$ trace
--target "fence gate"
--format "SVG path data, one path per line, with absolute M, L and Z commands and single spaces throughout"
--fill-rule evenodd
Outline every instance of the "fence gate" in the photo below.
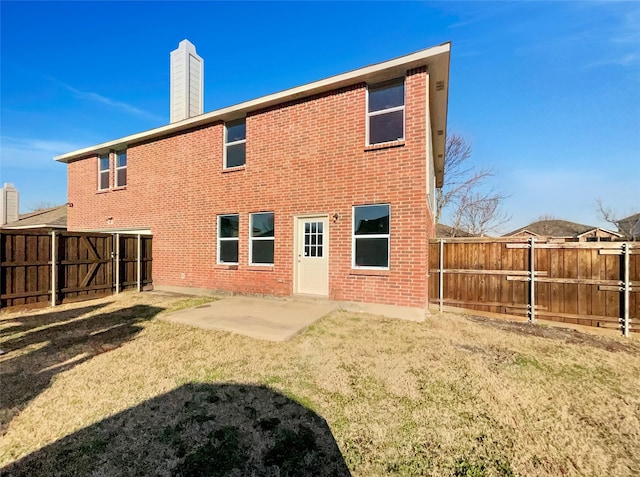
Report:
M 72 232 L 43 229 L 27 230 L 0 230 L 0 308 L 20 306 L 55 305 L 65 302 L 87 300 L 134 288 L 140 291 L 152 285 L 152 237 L 139 235 Z

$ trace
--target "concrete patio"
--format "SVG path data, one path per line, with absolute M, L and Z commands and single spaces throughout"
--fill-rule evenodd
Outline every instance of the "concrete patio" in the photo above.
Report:
M 248 336 L 253 338 L 274 341 L 286 341 L 301 332 L 316 321 L 339 307 L 339 303 L 322 300 L 301 300 L 297 299 L 289 300 L 242 296 L 230 296 L 217 301 L 163 315 L 162 319 L 172 322 L 208 329 L 228 331 Z

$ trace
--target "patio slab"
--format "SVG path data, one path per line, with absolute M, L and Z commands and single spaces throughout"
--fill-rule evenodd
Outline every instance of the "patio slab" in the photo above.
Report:
M 272 341 L 286 341 L 302 331 L 314 322 L 338 308 L 338 303 L 322 300 L 273 299 L 269 298 L 240 296 L 230 296 L 217 301 L 208 303 L 192 308 L 181 310 L 161 316 L 163 320 L 202 328 L 234 332 L 254 338 Z

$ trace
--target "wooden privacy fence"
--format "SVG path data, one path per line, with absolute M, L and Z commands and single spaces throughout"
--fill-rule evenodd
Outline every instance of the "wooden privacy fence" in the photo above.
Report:
M 589 326 L 619 329 L 626 337 L 631 332 L 640 332 L 640 242 L 579 242 L 555 243 L 510 237 L 506 238 L 456 239 L 440 239 L 429 241 L 430 266 L 429 297 L 431 303 L 468 309 L 501 314 L 526 316 L 533 323 L 537 318 Z
M 150 236 L 59 231 L 46 229 L 27 230 L 0 230 L 0 308 L 42 304 L 56 305 L 64 302 L 86 300 L 134 288 L 139 291 L 152 284 L 152 240 Z

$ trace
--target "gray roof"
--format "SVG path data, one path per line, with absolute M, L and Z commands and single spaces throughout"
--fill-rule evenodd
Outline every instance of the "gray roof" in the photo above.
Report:
M 503 235 L 505 237 L 517 235 L 527 232 L 540 236 L 555 237 L 576 237 L 588 232 L 599 228 L 615 235 L 619 235 L 618 233 L 597 227 L 597 226 L 581 224 L 564 220 L 554 219 L 550 220 L 542 220 L 534 222 L 525 226 Z
M 640 213 L 637 213 L 632 215 L 618 220 L 618 222 L 632 222 L 639 221 L 640 219 Z
M 464 237 L 473 237 L 474 235 L 462 230 L 454 228 L 444 224 L 436 224 L 436 237 L 439 238 Z
M 36 211 L 25 214 L 20 214 L 18 220 L 6 224 L 1 228 L 10 229 L 37 228 L 62 228 L 66 229 L 67 225 L 67 204 Z

